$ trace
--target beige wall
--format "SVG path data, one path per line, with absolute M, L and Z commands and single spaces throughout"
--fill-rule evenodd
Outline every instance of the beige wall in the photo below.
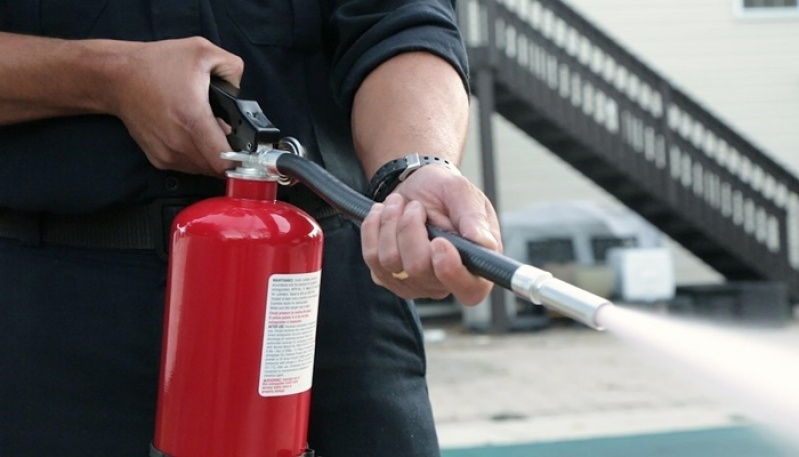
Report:
M 566 0 L 576 9 L 669 80 L 791 170 L 799 175 L 799 18 L 765 20 L 741 19 L 734 14 L 733 0 Z M 494 128 L 501 211 L 509 211 L 537 201 L 588 199 L 617 203 L 613 198 L 500 117 L 495 115 Z M 671 243 L 675 253 L 676 280 L 679 284 L 718 281 L 721 277 L 679 246 Z M 475 112 L 463 171 L 477 183 L 481 182 L 479 159 L 477 116 Z
M 569 4 L 664 76 L 777 160 L 799 175 L 799 15 L 778 19 L 745 19 L 736 14 L 733 0 L 565 0 Z

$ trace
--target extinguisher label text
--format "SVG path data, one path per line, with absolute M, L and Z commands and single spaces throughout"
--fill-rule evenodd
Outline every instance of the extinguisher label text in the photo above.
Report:
M 289 395 L 303 392 L 311 388 L 313 371 L 315 342 L 321 272 L 290 274 L 275 274 L 270 277 L 268 288 L 260 373 L 259 394 L 264 397 Z

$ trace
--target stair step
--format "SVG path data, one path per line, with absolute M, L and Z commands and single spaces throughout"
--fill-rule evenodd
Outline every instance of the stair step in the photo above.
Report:
M 780 265 L 785 262 L 782 258 L 765 252 L 758 259 L 740 255 L 747 248 L 734 249 L 734 240 L 724 240 L 728 222 L 711 217 L 704 217 L 701 197 L 671 187 L 670 166 L 657 168 L 649 156 L 634 151 L 624 140 L 634 136 L 635 144 L 648 139 L 640 137 L 645 133 L 623 122 L 618 127 L 622 132 L 626 128 L 633 133 L 624 137 L 616 130 L 597 122 L 592 113 L 587 116 L 569 100 L 548 89 L 541 80 L 525 81 L 525 85 L 516 85 L 514 64 L 501 59 L 496 64 L 497 77 L 495 81 L 495 106 L 498 113 L 543 145 L 671 237 L 682 244 L 699 258 L 731 279 L 756 278 L 765 265 Z M 779 266 L 767 279 L 786 281 L 794 297 L 799 298 L 799 277 L 794 271 L 784 272 Z M 763 159 L 756 155 L 748 158 L 756 165 L 771 170 L 776 166 L 770 163 L 760 164 Z M 696 106 L 697 116 L 714 118 Z M 670 139 L 667 134 L 656 132 L 657 138 Z M 742 141 L 732 131 L 731 138 L 737 143 Z M 666 128 L 656 122 L 651 127 L 657 129 Z M 799 193 L 797 186 L 790 184 L 791 191 Z

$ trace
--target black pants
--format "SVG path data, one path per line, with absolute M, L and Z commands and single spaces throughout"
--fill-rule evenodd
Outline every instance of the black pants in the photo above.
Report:
M 152 253 L 82 249 L 50 246 L 28 247 L 11 240 L 0 240 L 0 435 L 0 456 L 145 456 L 153 434 L 166 266 Z M 360 254 L 358 228 L 335 217 L 322 222 L 326 238 L 309 441 L 321 457 L 395 456 L 400 457 L 435 456 L 439 455 L 425 379 L 425 363 L 419 321 L 412 305 L 373 285 Z

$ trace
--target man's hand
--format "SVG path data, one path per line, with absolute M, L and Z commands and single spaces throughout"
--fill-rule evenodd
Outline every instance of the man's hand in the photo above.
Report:
M 483 193 L 465 178 L 441 166 L 431 165 L 417 170 L 380 204 L 375 204 L 362 225 L 362 246 L 364 257 L 372 272 L 373 280 L 405 298 L 430 297 L 440 299 L 451 293 L 463 304 L 472 305 L 479 303 L 491 290 L 491 283 L 470 273 L 463 265 L 459 254 L 453 245 L 444 239 L 429 240 L 425 223 L 429 223 L 440 228 L 457 233 L 489 249 L 501 251 L 499 224 L 492 206 Z M 409 276 L 403 280 L 394 275 L 403 271 Z
M 406 298 L 442 298 L 451 293 L 461 302 L 468 305 L 477 304 L 489 294 L 491 283 L 473 275 L 463 265 L 458 252 L 451 243 L 443 239 L 428 240 L 425 222 L 460 235 L 492 250 L 501 250 L 498 222 L 494 209 L 483 193 L 463 177 L 442 166 L 431 164 L 418 169 L 396 188 L 383 204 L 376 204 L 362 224 L 362 250 L 375 282 Z M 413 152 L 438 155 L 456 164 L 464 148 L 469 112 L 468 97 L 461 77 L 448 62 L 434 55 L 421 52 L 410 52 L 390 58 L 370 73 L 357 91 L 353 106 L 353 133 L 357 152 L 367 176 L 371 177 L 379 167 L 391 160 Z
M 208 102 L 208 88 L 211 75 L 217 75 L 238 86 L 243 72 L 242 60 L 202 38 L 192 38 L 151 42 L 136 42 L 113 40 L 65 40 L 0 32 L 0 124 L 10 124 L 39 119 L 86 114 L 111 114 L 122 120 L 151 163 L 159 168 L 220 176 L 227 166 L 218 154 L 229 149 L 224 128 L 214 117 Z
M 127 61 L 122 67 L 126 70 L 119 73 L 111 111 L 122 120 L 151 163 L 158 168 L 220 176 L 229 165 L 218 156 L 230 148 L 225 137 L 225 127 L 214 116 L 208 102 L 208 90 L 211 75 L 217 75 L 238 87 L 243 71 L 243 60 L 201 38 L 190 38 L 149 43 L 138 43 L 125 54 Z

